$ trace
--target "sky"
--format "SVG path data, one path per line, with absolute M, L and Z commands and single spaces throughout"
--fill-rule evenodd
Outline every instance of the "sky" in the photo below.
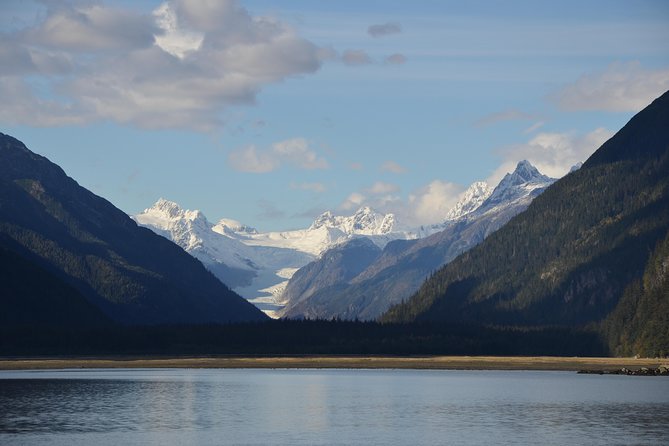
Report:
M 0 131 L 20 139 L 33 151 L 49 158 L 84 186 L 131 215 L 140 212 L 162 197 L 203 212 L 211 222 L 228 217 L 266 232 L 307 227 L 324 210 L 347 216 L 363 205 L 394 214 L 405 225 L 438 223 L 471 182 L 486 180 L 493 186 L 525 158 L 546 174 L 558 178 L 587 157 L 646 105 L 669 89 L 669 1 L 467 1 L 429 0 L 401 1 L 220 0 L 114 1 L 0 0 Z

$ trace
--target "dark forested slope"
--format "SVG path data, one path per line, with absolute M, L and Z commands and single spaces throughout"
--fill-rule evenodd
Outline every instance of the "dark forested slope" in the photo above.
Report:
M 603 330 L 611 352 L 617 355 L 631 356 L 636 354 L 649 357 L 665 357 L 669 355 L 669 232 L 652 254 L 647 264 L 642 278 L 635 281 L 627 287 L 619 303 L 615 309 L 603 324 Z
M 0 308 L 8 314 L 11 306 L 22 305 L 21 318 L 28 318 L 32 312 L 35 322 L 47 318 L 51 308 L 71 304 L 72 312 L 95 317 L 96 307 L 116 322 L 134 324 L 223 322 L 266 319 L 261 312 L 221 283 L 196 260 L 172 242 L 140 227 L 124 213 L 108 202 L 80 186 L 56 165 L 27 149 L 24 144 L 14 138 L 0 133 L 0 246 L 3 262 L 21 262 L 17 273 L 25 276 L 23 281 L 3 281 L 0 285 Z M 82 303 L 81 296 L 86 298 L 88 305 Z
M 382 317 L 384 321 L 432 320 L 533 326 L 552 325 L 578 326 L 602 320 L 616 308 L 625 289 L 641 278 L 651 253 L 669 230 L 669 91 L 631 119 L 629 123 L 595 152 L 579 170 L 568 175 L 550 187 L 519 215 L 477 247 L 465 253 L 433 275 L 410 300 L 392 308 Z

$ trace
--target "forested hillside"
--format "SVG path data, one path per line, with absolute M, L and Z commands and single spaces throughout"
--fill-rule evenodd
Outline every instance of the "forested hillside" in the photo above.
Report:
M 394 307 L 382 317 L 384 321 L 430 320 L 529 326 L 582 326 L 603 321 L 616 307 L 629 301 L 620 297 L 629 286 L 641 280 L 650 256 L 669 229 L 669 93 L 665 93 L 637 115 L 621 130 L 597 150 L 581 169 L 568 175 L 550 187 L 519 215 L 477 247 L 464 254 L 434 274 L 410 300 Z M 637 299 L 639 312 L 647 299 Z M 638 339 L 637 333 L 624 339 Z
M 107 319 L 126 324 L 186 323 L 228 322 L 266 319 L 261 312 L 221 283 L 195 259 L 173 243 L 138 225 L 109 202 L 80 186 L 58 166 L 27 149 L 22 142 L 0 133 L 0 261 L 9 265 L 4 273 L 13 275 L 0 283 L 0 309 L 5 314 L 14 314 L 13 322 L 37 326 L 64 318 L 75 327 L 91 325 L 92 319 Z

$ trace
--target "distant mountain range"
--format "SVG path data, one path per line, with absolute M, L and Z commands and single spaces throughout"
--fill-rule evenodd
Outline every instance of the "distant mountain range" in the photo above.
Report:
M 327 249 L 358 237 L 365 237 L 380 247 L 392 240 L 407 238 L 416 238 L 416 234 L 410 231 L 396 229 L 394 214 L 381 214 L 368 207 L 363 207 L 350 216 L 336 216 L 329 212 L 322 213 L 308 228 L 292 231 L 261 233 L 234 220 L 224 218 L 214 225 L 199 211 L 184 210 L 176 203 L 161 199 L 151 207 L 132 217 L 140 224 L 173 241 L 198 259 L 221 280 L 269 314 L 274 314 L 283 307 L 281 296 L 288 280 L 294 272 L 310 262 Z
M 669 268 L 667 241 L 669 229 L 669 91 L 635 116 L 618 132 L 598 149 L 580 168 L 553 184 L 524 211 L 476 247 L 466 252 L 431 276 L 410 299 L 391 308 L 381 319 L 388 322 L 429 320 L 435 322 L 519 327 L 554 326 L 573 327 L 600 326 L 609 343 L 610 351 L 622 354 L 666 355 L 669 348 L 667 279 Z
M 426 226 L 408 228 L 399 224 L 393 214 L 382 214 L 368 207 L 362 207 L 350 216 L 338 216 L 329 211 L 317 217 L 308 228 L 290 231 L 262 233 L 235 220 L 224 218 L 213 224 L 199 211 L 184 210 L 176 203 L 163 199 L 133 217 L 137 222 L 170 239 L 197 258 L 222 281 L 270 315 L 296 317 L 339 317 L 354 318 L 362 315 L 356 310 L 344 313 L 328 311 L 315 313 L 310 310 L 295 309 L 298 303 L 304 308 L 304 300 L 326 285 L 339 285 L 355 268 L 336 281 L 332 263 L 326 273 L 328 279 L 310 278 L 309 293 L 300 293 L 295 283 L 304 283 L 307 272 L 300 270 L 314 261 L 323 261 L 323 255 L 333 248 L 333 255 L 343 254 L 342 261 L 352 262 L 362 268 L 361 259 L 347 260 L 363 244 L 371 251 L 381 251 L 387 244 L 427 237 L 453 227 L 455 223 L 479 209 L 489 212 L 485 217 L 491 227 L 497 228 L 507 220 L 507 216 L 518 212 L 552 180 L 540 174 L 527 162 L 522 162 L 515 173 L 506 176 L 501 188 L 492 189 L 484 182 L 476 182 L 462 195 L 460 200 L 446 215 L 442 223 Z M 406 297 L 415 290 L 428 273 L 443 264 L 445 260 L 427 262 L 413 281 L 410 290 L 401 294 Z M 374 316 L 398 300 L 392 297 L 374 312 Z M 299 277 L 286 293 L 286 287 L 296 271 L 300 271 Z M 462 246 L 470 246 L 481 241 L 474 236 Z M 348 255 L 347 242 L 355 249 Z M 362 259 L 373 260 L 368 253 Z M 358 241 L 365 238 L 369 243 Z
M 111 352 L 116 344 L 131 352 L 144 338 L 146 327 L 128 326 L 160 325 L 147 345 L 179 347 L 183 341 L 203 352 L 212 346 L 273 344 L 276 340 L 263 329 L 283 334 L 281 348 L 289 350 L 310 329 L 316 345 L 331 345 L 334 351 L 367 351 L 368 339 L 376 339 L 374 351 L 385 351 L 388 344 L 401 351 L 460 352 L 602 352 L 602 339 L 616 355 L 667 356 L 669 347 L 669 91 L 639 113 L 578 168 L 556 182 L 524 160 L 493 189 L 475 182 L 440 224 L 404 230 L 394 217 L 363 208 L 350 217 L 323 213 L 308 229 L 264 234 L 228 218 L 211 225 L 199 211 L 188 211 L 164 199 L 134 218 L 145 228 L 108 202 L 80 186 L 57 165 L 27 149 L 19 140 L 0 133 L 0 345 L 7 351 L 21 354 L 21 344 L 44 352 L 64 352 L 71 342 L 83 347 L 107 344 L 76 339 L 83 333 L 112 333 Z M 268 320 L 264 313 L 225 285 L 215 276 L 223 277 L 255 296 L 263 290 L 274 314 L 294 318 L 375 319 L 381 323 L 274 321 L 264 325 L 227 325 L 229 332 L 211 324 Z M 222 333 L 247 333 L 250 344 L 221 341 Z M 54 351 L 47 345 L 52 332 L 61 334 Z M 427 340 L 426 350 L 411 343 Z M 17 334 L 27 337 L 16 349 Z M 340 349 L 342 339 L 356 340 Z M 458 341 L 469 344 L 454 349 Z
M 441 224 L 430 227 L 431 235 L 416 240 L 400 240 L 388 243 L 383 251 L 373 244 L 358 241 L 350 242 L 327 251 L 315 261 L 297 271 L 290 280 L 282 296 L 287 303 L 282 315 L 289 318 L 335 318 L 368 320 L 377 318 L 392 305 L 410 297 L 433 271 L 479 243 L 490 234 L 502 226 L 511 218 L 525 209 L 533 199 L 555 181 L 541 173 L 527 161 L 521 161 L 514 172 L 506 175 L 493 191 L 484 183 L 475 183 L 463 194 L 463 198 L 448 214 L 450 219 Z
M 4 326 L 65 326 L 73 328 L 117 323 L 134 325 L 187 323 L 193 324 L 264 320 L 265 315 L 218 280 L 195 259 L 173 243 L 138 225 L 124 213 L 102 198 L 81 187 L 55 164 L 29 150 L 17 139 L 0 132 L 0 320 Z

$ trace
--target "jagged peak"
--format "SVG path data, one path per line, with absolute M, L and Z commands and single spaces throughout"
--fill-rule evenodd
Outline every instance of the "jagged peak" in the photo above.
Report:
M 334 214 L 330 211 L 325 211 L 314 220 L 309 229 L 317 229 L 321 227 L 329 227 L 334 226 L 335 222 L 334 221 Z
M 500 188 L 502 189 L 527 183 L 543 183 L 552 181 L 553 179 L 543 174 L 527 160 L 522 160 L 517 165 L 515 169 L 512 173 L 507 173 L 500 182 L 496 189 Z
M 447 212 L 445 220 L 455 220 L 477 209 L 491 194 L 493 190 L 486 181 L 478 181 L 471 184 L 467 190 L 461 195 L 459 201 Z
M 370 206 L 362 206 L 353 214 L 356 215 L 361 215 L 376 214 L 377 212 L 373 210 Z
M 166 215 L 172 218 L 174 218 L 184 215 L 184 210 L 176 202 L 172 201 L 166 199 L 161 197 L 151 207 L 144 210 L 143 213 L 147 214 L 150 213 L 161 213 Z
M 359 233 L 384 233 L 391 232 L 395 223 L 395 218 L 394 214 L 384 214 L 380 213 L 369 206 L 362 206 L 350 216 L 336 216 L 330 211 L 325 212 L 315 219 L 309 229 L 312 230 L 324 227 L 329 228 L 337 228 L 348 234 Z
M 188 210 L 181 207 L 178 203 L 161 197 L 153 206 L 144 210 L 140 215 L 144 215 L 148 216 L 153 215 L 154 217 L 165 218 L 169 220 L 177 220 L 202 221 L 208 224 L 206 216 L 200 210 Z
M 520 161 L 515 170 L 511 173 L 507 173 L 493 191 L 484 204 L 482 204 L 481 209 L 487 209 L 491 206 L 496 206 L 501 203 L 513 201 L 537 193 L 557 180 L 543 174 L 527 160 Z
M 527 182 L 531 181 L 536 178 L 546 178 L 546 176 L 540 173 L 538 169 L 527 160 L 521 160 L 517 165 L 514 171 L 511 175 L 519 178 Z

